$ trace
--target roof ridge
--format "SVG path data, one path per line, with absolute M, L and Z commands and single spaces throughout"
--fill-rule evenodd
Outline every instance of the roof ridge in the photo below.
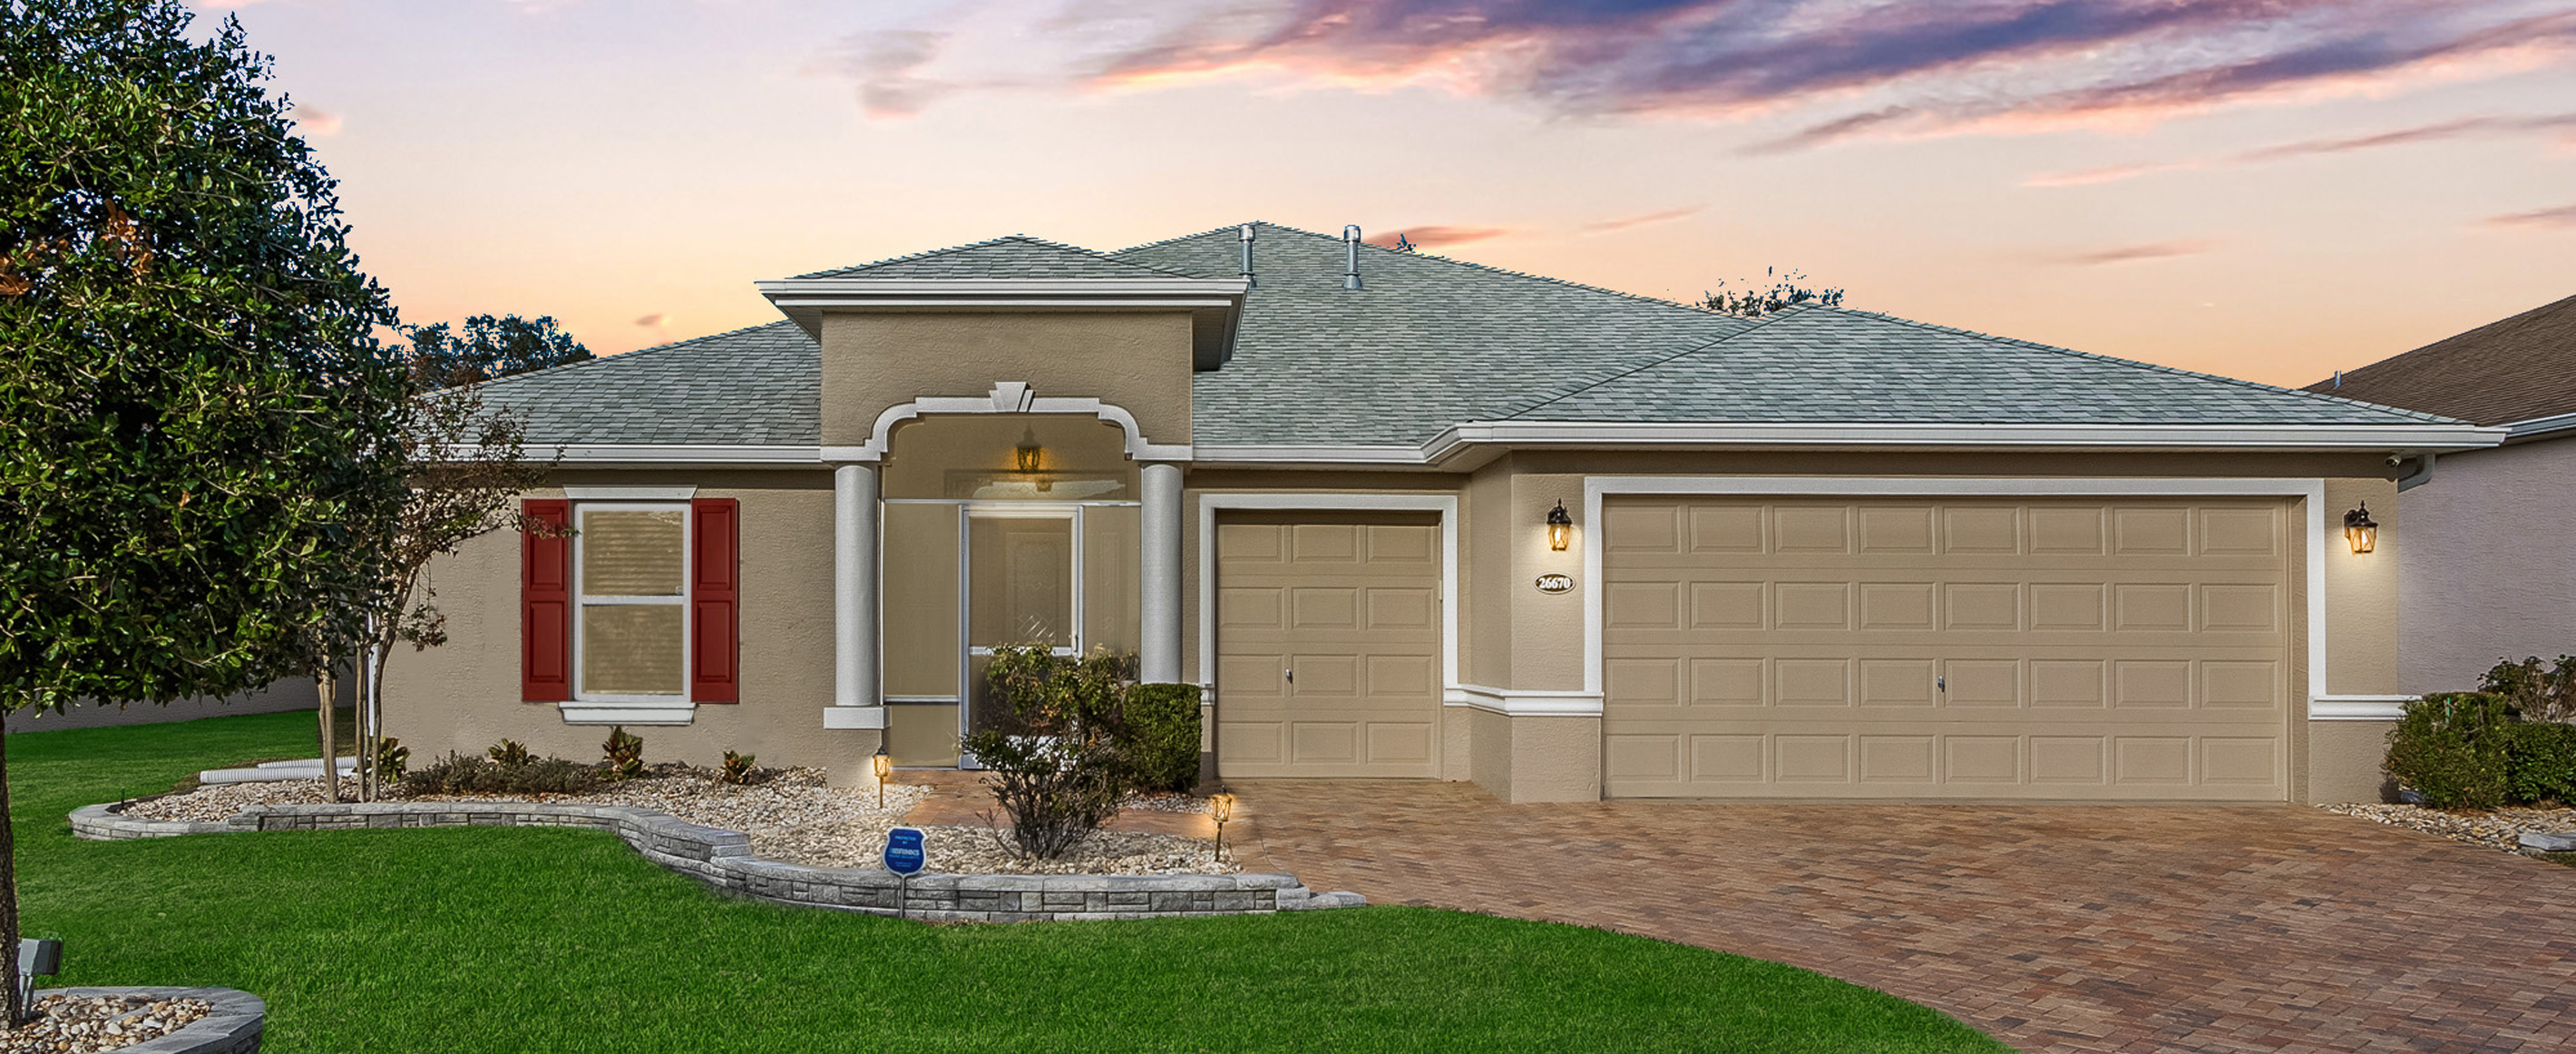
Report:
M 1187 278 L 1192 276 L 1147 264 L 1118 259 L 1102 251 L 1019 233 L 1014 233 L 951 246 L 916 252 L 859 264 L 831 268 L 794 276 L 797 280 L 825 277 L 988 247 L 1010 242 L 1020 242 L 1075 253 L 1106 262 L 1174 277 Z
M 1788 314 L 1788 310 L 1781 310 L 1764 317 L 1746 320 L 1747 324 L 1741 328 L 1666 356 L 1577 386 L 1504 414 L 1506 418 L 1520 417 L 1544 406 L 1564 400 L 1576 395 L 1707 350 L 1770 325 Z
M 1410 253 L 1362 242 L 1362 248 L 1417 260 L 1437 261 L 1489 273 L 1532 280 L 1654 306 L 1679 309 L 1722 318 L 1733 317 L 1678 301 L 1602 287 L 1537 273 L 1519 271 L 1438 254 Z M 1233 224 L 1117 250 L 1121 254 L 1174 244 L 1241 227 L 1248 224 Z M 1337 243 L 1343 242 L 1339 237 L 1283 224 L 1254 220 L 1248 225 L 1275 229 Z
M 796 323 L 782 319 L 774 322 L 761 323 L 721 332 L 611 354 L 493 379 L 480 384 L 484 390 L 516 381 L 546 375 L 559 375 L 564 372 L 604 364 L 634 356 L 666 351 L 734 336 L 753 331 L 783 326 L 793 327 Z
M 2086 359 L 2211 381 L 2268 392 L 2386 411 L 2430 422 L 2463 423 L 2453 418 L 2300 389 L 2289 388 L 2238 378 L 2083 351 L 2037 342 L 1926 322 L 1875 312 L 1837 306 L 1800 305 L 1802 310 L 1829 311 L 1862 316 L 1920 329 L 1966 336 Z

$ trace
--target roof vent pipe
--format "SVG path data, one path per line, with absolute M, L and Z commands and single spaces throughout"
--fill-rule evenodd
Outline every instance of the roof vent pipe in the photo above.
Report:
M 1253 263 L 1253 246 L 1256 236 L 1255 224 L 1245 224 L 1240 227 L 1241 257 L 1240 276 L 1248 290 L 1256 286 Z
M 1359 272 L 1359 248 L 1361 240 L 1361 228 L 1356 225 L 1346 225 L 1343 232 L 1343 239 L 1346 244 L 1346 274 L 1344 284 L 1345 290 L 1359 290 L 1363 288 Z

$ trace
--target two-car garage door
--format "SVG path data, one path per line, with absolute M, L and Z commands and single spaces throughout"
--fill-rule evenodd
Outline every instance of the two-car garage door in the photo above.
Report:
M 2294 525 L 2287 502 L 2249 499 L 1916 499 L 1612 497 L 1603 512 L 1604 779 L 1608 797 L 1936 798 L 2279 801 L 2286 799 Z

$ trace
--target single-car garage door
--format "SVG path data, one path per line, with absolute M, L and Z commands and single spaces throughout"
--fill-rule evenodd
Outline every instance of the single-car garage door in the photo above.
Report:
M 2224 499 L 1910 499 L 1614 497 L 1604 509 L 1605 791 L 1623 797 L 1930 798 L 2285 801 L 2294 520 L 2286 502 Z
M 1227 777 L 1433 777 L 1441 697 L 1441 649 L 1439 528 L 1433 519 L 1302 512 L 1289 517 L 1230 514 L 1217 522 L 1218 672 L 1216 703 L 1219 772 Z

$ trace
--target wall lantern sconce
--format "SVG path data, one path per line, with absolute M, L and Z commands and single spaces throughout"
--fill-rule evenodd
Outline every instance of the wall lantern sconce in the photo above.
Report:
M 884 790 L 891 773 L 891 757 L 882 743 L 872 757 L 872 769 L 877 783 L 878 795 L 878 805 L 881 809 L 884 804 Z
M 2354 554 L 2367 554 L 2374 551 L 2378 526 L 2370 517 L 2365 504 L 2347 512 L 2343 518 L 2344 532 Z
M 1560 500 L 1546 517 L 1547 535 L 1551 551 L 1565 551 L 1570 543 L 1573 526 L 1573 521 Z
M 1210 797 L 1210 815 L 1216 826 L 1215 853 L 1218 859 L 1222 861 L 1223 843 L 1223 826 L 1230 820 L 1236 797 L 1228 791 L 1220 789 Z
M 1040 471 L 1043 460 L 1043 447 L 1037 442 L 1032 429 L 1024 429 L 1024 436 L 1014 450 L 1015 462 L 1018 471 L 1024 473 L 1034 473 Z

